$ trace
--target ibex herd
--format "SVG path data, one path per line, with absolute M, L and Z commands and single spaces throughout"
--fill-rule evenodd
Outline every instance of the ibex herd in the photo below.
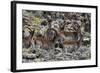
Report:
M 89 27 L 90 23 L 88 14 L 83 13 L 71 12 L 59 12 L 39 11 L 41 12 L 37 11 L 31 11 L 23 10 L 27 12 L 25 13 L 23 13 L 23 30 L 22 32 L 23 36 L 22 34 L 23 43 L 22 41 L 23 47 L 23 51 L 24 49 L 26 50 L 30 52 L 30 51 L 32 52 L 31 54 L 34 55 L 36 49 L 39 54 L 39 50 L 40 51 L 41 51 L 40 55 L 42 56 L 44 51 L 46 51 L 50 58 L 52 56 L 48 54 L 51 53 L 49 54 L 53 53 L 53 57 L 51 58 L 56 59 L 54 58 L 52 58 L 56 56 L 57 59 L 58 55 L 59 57 L 62 56 L 63 53 L 68 53 L 72 54 L 73 52 L 77 52 L 81 46 L 82 48 L 84 43 L 84 38 L 83 40 L 85 33 L 86 35 L 86 31 L 90 36 L 90 32 L 87 31 L 90 31 L 90 27 L 89 29 L 86 29 L 86 26 Z M 27 52 L 25 54 L 26 57 L 28 54 L 31 55 L 29 54 L 31 53 L 26 54 Z M 48 55 L 44 55 L 45 56 L 41 58 L 43 58 L 47 56 Z M 87 40 L 89 44 L 90 44 L 88 40 Z M 64 55 L 62 58 L 65 57 Z M 66 60 L 68 58 L 67 56 Z M 48 59 L 50 59 L 49 57 Z M 27 13 L 29 14 L 26 14 Z M 86 37 L 87 39 L 87 36 Z M 86 43 L 87 45 L 87 42 Z M 24 55 L 24 52 L 23 53 Z M 39 58 L 39 55 L 38 56 Z

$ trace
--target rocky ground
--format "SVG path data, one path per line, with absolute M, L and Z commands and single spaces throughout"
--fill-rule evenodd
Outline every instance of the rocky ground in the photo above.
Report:
M 23 52 L 23 62 L 42 62 L 47 61 L 45 62 L 52 61 L 63 61 L 67 60 L 65 61 L 74 60 L 86 60 L 91 58 L 91 52 L 90 47 L 83 47 L 79 48 L 77 51 L 69 52 L 60 52 L 59 49 L 54 52 L 54 50 L 52 50 L 52 52 L 47 51 L 43 49 L 44 50 L 40 50 L 36 52 L 38 53 L 33 53 L 32 50 L 28 50 L 27 52 L 27 49 L 24 49 Z M 29 52 L 30 51 L 32 52 Z

